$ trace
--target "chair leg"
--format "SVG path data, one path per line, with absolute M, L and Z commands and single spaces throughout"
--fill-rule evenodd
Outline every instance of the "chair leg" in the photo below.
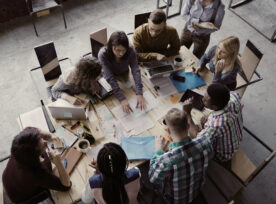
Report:
M 63 6 L 59 7 L 61 8 L 63 18 L 65 27 L 65 29 L 67 29 L 67 25 L 64 13 L 63 8 Z
M 38 36 L 37 29 L 36 29 L 34 16 L 32 14 L 31 16 L 33 25 L 37 38 Z

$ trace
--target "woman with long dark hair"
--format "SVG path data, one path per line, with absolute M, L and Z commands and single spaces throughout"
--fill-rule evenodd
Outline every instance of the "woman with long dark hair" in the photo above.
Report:
M 82 194 L 82 201 L 86 203 L 91 203 L 95 199 L 98 204 L 110 204 L 114 203 L 119 204 L 133 204 L 138 203 L 137 198 L 140 186 L 139 181 L 139 172 L 138 168 L 133 168 L 127 171 L 128 162 L 127 157 L 123 149 L 118 144 L 112 143 L 106 143 L 103 147 L 99 152 L 97 158 L 97 163 L 95 167 L 99 174 L 97 174 L 89 178 L 89 180 Z
M 101 77 L 101 66 L 97 59 L 93 59 L 92 57 L 84 57 L 86 58 L 81 58 L 73 69 L 69 70 L 61 75 L 56 83 L 52 88 L 52 94 L 54 99 L 61 98 L 75 105 L 81 105 L 82 101 L 78 98 L 74 97 L 75 94 L 80 94 L 81 92 L 85 93 L 94 94 L 100 90 L 97 80 Z
M 103 74 L 106 79 L 111 86 L 115 95 L 121 103 L 123 111 L 127 113 L 133 112 L 123 92 L 120 88 L 118 81 L 123 82 L 126 88 L 130 88 L 133 86 L 129 80 L 129 66 L 131 69 L 132 75 L 134 79 L 136 87 L 137 102 L 137 106 L 141 109 L 145 109 L 146 103 L 143 94 L 142 88 L 143 88 L 140 71 L 137 60 L 136 53 L 135 49 L 133 47 L 129 46 L 129 42 L 125 32 L 121 31 L 117 31 L 112 33 L 108 41 L 107 45 L 100 50 L 98 56 L 103 68 Z
M 69 190 L 71 185 L 69 176 L 64 167 L 61 161 L 60 155 L 57 155 L 52 152 L 46 153 L 47 143 L 48 141 L 58 139 L 50 133 L 44 132 L 36 128 L 30 128 L 23 129 L 13 140 L 11 150 L 11 156 L 3 173 L 2 178 L 4 189 L 11 201 L 17 203 L 25 202 L 32 203 L 37 203 L 46 198 L 35 198 L 39 200 L 30 200 L 36 195 L 48 189 L 51 189 L 59 191 L 65 191 Z M 59 173 L 59 178 L 52 173 L 52 168 L 50 160 L 54 163 Z

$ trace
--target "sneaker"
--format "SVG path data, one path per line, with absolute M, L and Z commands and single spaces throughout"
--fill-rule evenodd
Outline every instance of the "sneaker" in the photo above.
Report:
M 129 81 L 128 81 L 124 83 L 124 87 L 129 89 L 132 88 L 132 83 Z

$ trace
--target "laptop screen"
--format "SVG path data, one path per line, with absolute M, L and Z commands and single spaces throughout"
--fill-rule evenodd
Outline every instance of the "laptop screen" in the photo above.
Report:
M 98 58 L 98 54 L 100 49 L 105 45 L 101 43 L 96 40 L 95 40 L 91 38 L 90 37 L 92 50 L 92 55 L 97 58 Z

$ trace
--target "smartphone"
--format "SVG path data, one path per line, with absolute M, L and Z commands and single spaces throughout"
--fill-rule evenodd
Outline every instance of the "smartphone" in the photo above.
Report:
M 173 80 L 181 82 L 185 82 L 185 77 L 177 75 L 178 74 L 174 74 L 172 77 Z

